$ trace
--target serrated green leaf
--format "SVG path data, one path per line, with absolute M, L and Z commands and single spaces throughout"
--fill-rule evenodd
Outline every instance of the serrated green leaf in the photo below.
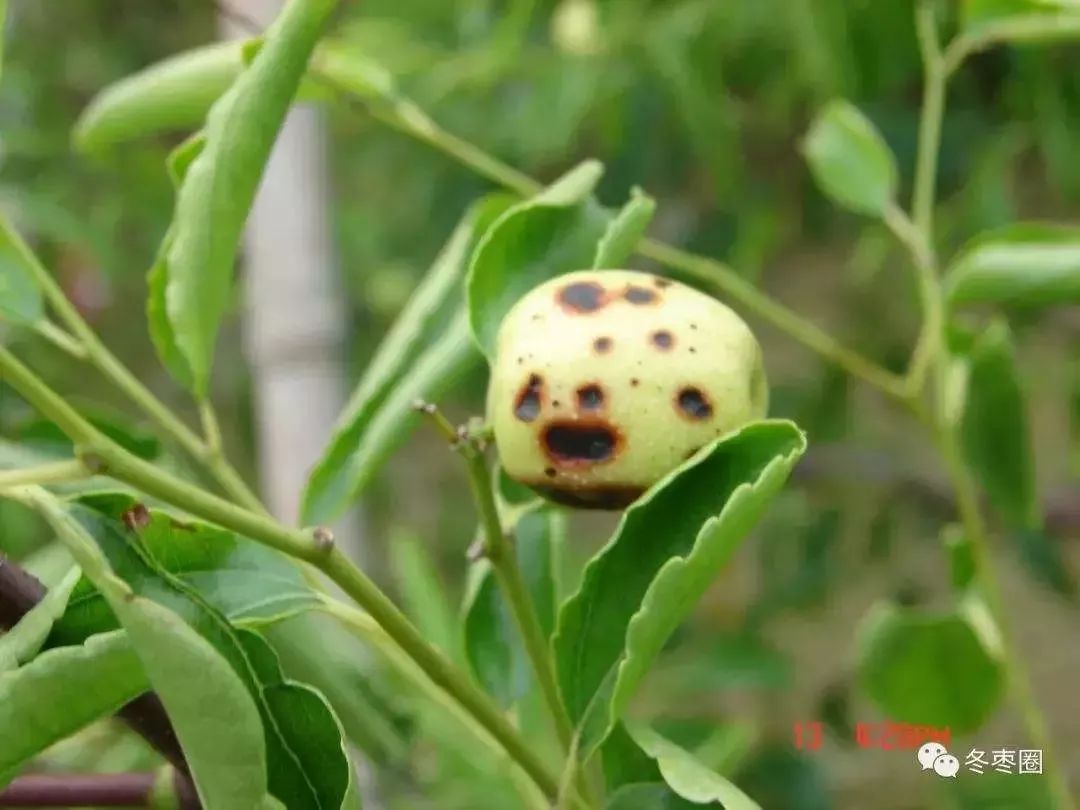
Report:
M 4 742 L 0 747 L 0 788 L 25 763 L 56 743 L 70 736 L 98 719 L 111 715 L 148 688 L 148 682 L 138 658 L 122 630 L 90 637 L 83 644 L 46 651 L 21 668 L 0 673 L 0 737 Z
M 631 198 L 608 224 L 598 245 L 592 267 L 599 269 L 621 268 L 623 264 L 634 252 L 638 243 L 644 234 L 655 213 L 656 203 L 654 199 L 635 186 L 631 192 Z
M 879 604 L 864 617 L 856 637 L 857 668 L 861 685 L 869 696 L 890 719 L 911 724 L 950 728 L 953 734 L 963 734 L 977 730 L 997 707 L 1004 690 L 1004 668 L 994 644 L 971 615 L 959 612 L 929 613 L 888 604 Z
M 138 531 L 141 549 L 155 565 L 194 591 L 232 621 L 244 621 L 248 626 L 269 623 L 317 606 L 318 601 L 294 563 L 275 552 L 229 531 L 197 521 L 178 517 L 157 508 L 146 511 L 147 524 Z M 83 580 L 75 590 L 62 617 L 53 629 L 49 645 L 77 643 L 90 634 L 114 628 L 116 622 L 103 596 L 88 580 Z M 129 582 L 138 576 L 142 582 L 152 583 L 155 577 L 147 571 L 143 560 L 131 553 L 123 537 L 112 531 L 102 535 L 102 546 L 116 574 Z M 135 496 L 119 493 L 102 493 L 81 496 L 81 503 L 105 515 L 118 525 L 124 515 L 139 504 Z
M 0 214 L 0 321 L 8 321 L 19 326 L 32 324 L 44 318 L 44 306 L 41 291 L 35 279 L 35 269 L 44 273 L 37 259 L 6 218 Z
M 233 266 L 241 234 L 272 147 L 326 21 L 336 4 L 331 0 L 296 0 L 285 5 L 280 17 L 271 28 L 257 56 L 210 109 L 206 119 L 204 147 L 190 165 L 177 194 L 173 224 L 163 246 L 161 263 L 154 272 L 164 274 L 164 308 L 175 348 L 191 370 L 190 379 L 182 379 L 199 398 L 205 396 L 219 327 L 229 302 L 233 283 Z M 162 358 L 169 362 L 172 350 Z M 159 276 L 154 283 L 163 285 Z
M 80 572 L 76 569 L 72 569 L 57 586 L 49 590 L 41 601 L 36 605 L 13 627 L 5 634 L 0 636 L 0 673 L 16 668 L 32 659 L 42 647 L 54 624 L 64 612 L 73 589 L 80 578 Z
M 357 497 L 371 472 L 362 463 L 361 454 L 369 431 L 395 390 L 400 386 L 423 355 L 437 346 L 437 327 L 441 320 L 461 306 L 457 300 L 468 259 L 479 238 L 491 223 L 509 206 L 511 199 L 504 195 L 489 195 L 470 208 L 385 336 L 344 408 L 325 451 L 313 469 L 303 496 L 302 514 L 304 522 L 311 524 L 328 522 L 338 515 Z M 463 359 L 446 365 L 448 374 L 461 366 Z
M 687 751 L 648 728 L 637 726 L 629 729 L 630 735 L 648 756 L 655 760 L 666 784 L 679 796 L 696 804 L 711 804 L 720 802 L 725 810 L 761 810 L 759 805 L 732 783 L 709 769 Z
M 794 424 L 786 421 L 754 422 L 718 440 L 663 479 L 626 511 L 612 539 L 587 565 L 579 591 L 561 606 L 554 643 L 560 688 L 573 722 L 586 726 L 582 749 L 586 757 L 605 736 L 664 643 L 722 568 L 780 486 L 805 448 L 805 437 Z
M 395 450 L 403 444 L 422 421 L 413 406 L 417 400 L 436 401 L 478 366 L 480 359 L 469 333 L 464 309 L 454 315 L 450 323 L 415 360 L 408 373 L 389 393 L 341 465 L 332 470 L 329 466 L 323 467 L 327 474 L 310 479 L 304 507 L 304 521 L 311 524 L 331 522 L 342 514 L 362 493 Z
M 1009 226 L 980 235 L 967 244 L 952 261 L 945 277 L 946 298 L 951 306 L 973 303 L 993 303 L 1037 307 L 1080 303 L 1080 229 L 1040 223 L 1028 223 Z
M 590 196 L 602 172 L 602 164 L 586 160 L 532 198 L 511 208 L 492 224 L 477 246 L 469 268 L 466 286 L 470 329 L 477 344 L 486 357 L 493 354 L 497 332 L 503 317 L 522 295 L 543 281 L 566 272 L 590 267 L 596 255 L 597 244 L 606 230 L 606 215 Z
M 501 706 L 508 707 L 524 696 L 532 683 L 531 666 L 514 619 L 502 594 L 490 565 L 485 561 L 479 561 L 474 571 L 464 609 L 463 630 L 466 658 L 477 679 Z M 513 529 L 514 545 L 522 573 L 545 636 L 550 636 L 554 622 L 555 591 L 552 558 L 555 512 L 549 509 L 534 509 L 521 514 Z
M 180 650 L 167 657 L 140 635 L 142 625 L 125 612 L 131 604 L 141 604 L 142 614 L 151 613 L 174 629 L 181 645 L 188 647 L 194 663 L 209 667 L 208 654 L 230 673 L 252 703 L 260 745 L 258 758 L 271 794 L 290 808 L 340 807 L 352 775 L 341 741 L 337 722 L 323 700 L 319 711 L 308 705 L 304 721 L 333 725 L 317 734 L 298 735 L 298 720 L 277 712 L 281 705 L 267 695 L 281 691 L 280 669 L 272 649 L 254 631 L 238 631 L 194 590 L 156 564 L 141 542 L 141 536 L 117 520 L 82 503 L 69 504 L 65 510 L 53 501 L 37 501 L 62 537 L 67 533 L 70 548 L 86 574 L 104 596 L 146 663 L 147 674 L 173 716 L 165 689 L 173 690 L 180 712 L 217 704 L 212 698 L 199 698 L 205 684 L 196 671 L 184 671 L 188 693 L 181 691 L 182 681 L 172 682 L 161 661 L 169 660 L 175 669 L 184 656 Z M 73 532 L 85 538 L 101 571 L 87 570 L 85 550 L 69 540 Z M 192 716 L 186 720 L 198 735 L 209 734 L 213 724 Z M 247 708 L 232 701 L 233 723 L 247 723 Z M 219 746 L 229 746 L 229 724 L 215 728 Z M 226 699 L 234 690 L 232 681 L 222 677 L 216 685 Z M 288 696 L 285 705 L 310 704 L 312 698 Z M 286 687 L 316 694 L 308 687 L 288 681 Z M 228 748 L 217 751 L 217 757 L 228 760 Z M 239 732 L 247 735 L 252 730 L 244 725 Z M 336 741 L 334 746 L 325 745 L 328 738 Z M 309 769 L 312 761 L 318 761 L 318 768 Z M 242 803 L 225 806 L 256 806 Z M 150 664 L 148 655 L 158 656 Z
M 79 116 L 73 131 L 73 142 L 80 151 L 93 153 L 129 140 L 172 130 L 193 128 L 201 124 L 211 106 L 229 87 L 242 72 L 241 43 L 233 41 L 207 45 L 169 57 L 109 86 L 95 96 Z
M 884 140 L 870 121 L 848 101 L 836 100 L 826 105 L 812 124 L 803 145 L 803 152 L 819 188 L 837 204 L 861 214 L 881 216 L 893 202 L 897 191 L 898 173 L 895 158 Z
M 993 506 L 1014 528 L 1038 528 L 1041 524 L 1041 513 L 1037 495 L 1032 447 L 1028 424 L 1026 401 L 1014 355 L 1010 331 L 1004 322 L 1000 321 L 990 326 L 975 342 L 967 357 L 967 384 L 960 424 L 960 433 L 964 452 L 975 475 L 988 495 Z

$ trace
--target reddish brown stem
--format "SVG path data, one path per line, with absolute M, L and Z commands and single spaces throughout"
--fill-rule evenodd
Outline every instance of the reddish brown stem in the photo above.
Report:
M 154 773 L 82 774 L 32 774 L 16 778 L 0 794 L 0 807 L 48 808 L 87 807 L 147 807 L 158 775 Z M 188 810 L 199 807 L 187 779 L 175 778 L 175 785 L 181 809 Z

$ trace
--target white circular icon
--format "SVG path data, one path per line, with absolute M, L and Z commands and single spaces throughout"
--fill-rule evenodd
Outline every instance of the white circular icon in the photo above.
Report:
M 933 770 L 940 776 L 947 778 L 955 778 L 960 766 L 958 758 L 950 754 L 946 753 L 936 757 L 933 763 Z
M 929 770 L 934 768 L 934 760 L 940 756 L 948 753 L 946 749 L 942 744 L 935 742 L 927 742 L 920 747 L 917 753 L 917 758 L 923 770 Z

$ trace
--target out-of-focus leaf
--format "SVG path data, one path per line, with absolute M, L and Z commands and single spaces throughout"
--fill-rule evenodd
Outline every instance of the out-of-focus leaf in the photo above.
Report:
M 25 763 L 53 745 L 101 718 L 109 716 L 148 688 L 148 682 L 138 658 L 122 630 L 90 637 L 84 644 L 46 651 L 20 668 L 0 673 L 0 737 L 4 742 L 0 747 L 0 788 L 4 785 Z
M 1029 223 L 1009 226 L 980 235 L 965 246 L 951 263 L 945 279 L 947 301 L 953 306 L 974 303 L 991 303 L 1033 306 L 1067 305 L 1080 303 L 1080 229 L 1037 223 Z
M 55 621 L 63 614 L 72 591 L 80 577 L 79 571 L 75 568 L 65 576 L 61 583 L 48 591 L 43 599 L 36 605 L 13 627 L 5 634 L 0 636 L 0 673 L 16 668 L 32 659 L 42 647 Z
M 967 386 L 960 426 L 963 448 L 972 470 L 989 496 L 994 508 L 1014 527 L 1037 528 L 1041 523 L 1025 397 L 1015 360 L 1010 331 L 1004 322 L 999 321 L 990 326 L 975 342 L 967 357 Z
M 73 132 L 73 140 L 78 149 L 85 152 L 99 151 L 126 141 L 176 129 L 190 129 L 200 126 L 210 108 L 242 72 L 241 42 L 231 41 L 204 46 L 169 57 L 109 86 L 96 95 L 80 115 Z
M 363 448 L 372 446 L 370 433 L 373 423 L 382 417 L 388 400 L 402 401 L 392 395 L 398 388 L 409 385 L 408 377 L 425 355 L 437 346 L 434 332 L 441 316 L 457 305 L 453 299 L 461 294 L 461 283 L 469 257 L 479 238 L 495 219 L 510 206 L 510 198 L 504 195 L 490 195 L 470 208 L 379 346 L 340 417 L 327 447 L 311 474 L 303 498 L 302 514 L 305 522 L 311 524 L 328 522 L 340 514 L 359 493 L 374 469 L 363 464 Z M 459 361 L 446 363 L 446 373 L 450 375 L 463 364 Z
M 718 440 L 667 476 L 627 510 L 610 542 L 588 563 L 579 591 L 561 606 L 554 643 L 560 687 L 572 720 L 582 729 L 582 751 L 585 758 L 608 733 L 660 649 L 730 557 L 780 487 L 805 448 L 805 437 L 794 424 L 784 421 L 754 422 Z
M 1018 778 L 1016 773 L 1003 773 L 989 770 L 975 778 L 937 779 L 941 793 L 949 799 L 948 807 L 958 810 L 1011 810 L 1016 807 L 1025 810 L 1057 810 L 1060 806 L 1053 796 L 1048 778 Z
M 898 172 L 893 154 L 874 126 L 857 108 L 844 100 L 836 100 L 825 106 L 812 125 L 803 143 L 803 152 L 818 185 L 824 193 L 841 206 L 863 214 L 882 216 L 895 197 L 898 183 Z
M 492 224 L 477 246 L 468 272 L 467 287 L 469 322 L 473 335 L 482 352 L 489 357 L 493 354 L 497 332 L 504 316 L 521 296 L 542 282 L 565 272 L 590 267 L 596 255 L 598 242 L 606 230 L 606 215 L 590 196 L 603 170 L 597 161 L 587 161 L 579 165 L 532 198 L 511 208 Z
M 624 262 L 633 254 L 638 243 L 644 234 L 655 212 L 656 201 L 636 186 L 631 192 L 631 198 L 609 223 L 598 245 L 592 267 L 599 269 L 610 269 L 622 267 Z
M 514 620 L 500 590 L 490 564 L 481 560 L 476 567 L 464 611 L 464 644 L 467 659 L 479 682 L 503 707 L 508 707 L 524 695 L 532 681 L 531 666 Z M 554 584 L 552 563 L 553 511 L 541 508 L 525 512 L 518 520 L 513 530 L 515 548 L 520 566 L 541 626 L 546 636 L 550 636 L 554 622 Z
M 200 398 L 206 394 L 217 334 L 231 296 L 234 262 L 241 233 L 276 135 L 299 86 L 309 57 L 335 4 L 332 0 L 298 0 L 286 4 L 255 58 L 211 108 L 206 119 L 204 147 L 191 162 L 178 191 L 173 223 L 163 245 L 153 290 L 164 296 L 155 306 L 166 315 L 176 353 L 183 357 L 191 373 L 181 379 Z M 164 358 L 167 362 L 173 357 L 170 349 Z
M 154 509 L 139 513 L 140 505 L 134 496 L 121 493 L 102 493 L 82 496 L 82 503 L 109 517 L 118 528 L 125 515 L 140 514 L 138 540 L 141 550 L 156 566 L 196 592 L 211 605 L 231 620 L 253 625 L 268 623 L 316 606 L 318 602 L 294 563 L 276 552 L 226 530 Z M 50 645 L 77 643 L 91 634 L 114 628 L 116 620 L 105 599 L 87 578 L 76 587 L 62 617 L 53 628 Z M 143 562 L 126 552 L 123 536 L 110 531 L 104 549 L 117 575 L 130 582 L 141 574 L 149 584 L 155 578 L 145 572 Z
M 816 757 L 806 755 L 793 750 L 789 747 L 769 746 L 759 750 L 737 775 L 738 784 L 763 807 L 787 810 L 830 810 L 832 804 L 824 772 Z
M 132 454 L 145 460 L 155 460 L 161 453 L 161 443 L 155 435 L 138 427 L 117 414 L 98 407 L 80 408 L 80 413 L 97 429 Z M 74 455 L 74 445 L 70 438 L 54 423 L 46 419 L 34 419 L 19 425 L 12 433 L 13 437 L 24 443 L 49 454 L 68 459 Z
M 0 320 L 22 325 L 35 323 L 44 317 L 44 306 L 41 291 L 35 280 L 35 267 L 42 273 L 38 260 L 4 216 L 0 215 Z
M 457 636 L 456 623 L 444 585 L 440 577 L 432 553 L 420 538 L 411 532 L 400 530 L 391 534 L 389 546 L 390 563 L 410 617 L 427 640 L 452 658 L 457 656 Z
M 1063 538 L 1051 536 L 1045 529 L 1030 528 L 1011 530 L 1009 539 L 1019 555 L 1020 559 L 1037 581 L 1063 596 L 1070 597 L 1075 596 L 1077 591 L 1076 582 L 1063 548 Z
M 976 731 L 997 707 L 1004 691 L 1005 679 L 998 639 L 982 604 L 970 597 L 962 611 L 934 614 L 883 603 L 872 609 L 864 618 L 856 639 L 857 668 L 862 687 L 886 715 L 895 721 L 950 728 L 954 735 Z
M 665 782 L 677 795 L 698 805 L 720 803 L 725 810 L 760 810 L 760 806 L 728 780 L 717 774 L 705 766 L 690 753 L 650 729 L 641 726 L 630 728 L 630 735 L 648 756 L 655 760 Z
M 949 557 L 950 572 L 952 587 L 958 593 L 964 592 L 975 581 L 976 567 L 973 547 L 962 526 L 956 524 L 952 524 L 945 527 L 942 533 L 943 543 Z
M 965 0 L 962 22 L 964 31 L 976 35 L 994 34 L 994 39 L 1021 42 L 1039 42 L 1080 37 L 1080 6 L 1073 0 Z

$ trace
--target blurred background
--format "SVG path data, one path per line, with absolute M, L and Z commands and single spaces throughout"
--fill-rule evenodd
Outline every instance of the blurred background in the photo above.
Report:
M 614 206 L 637 184 L 659 200 L 652 235 L 728 262 L 776 297 L 890 368 L 902 371 L 918 326 L 911 269 L 884 227 L 834 209 L 817 191 L 799 154 L 799 142 L 817 106 L 836 95 L 850 98 L 872 119 L 896 152 L 909 189 L 922 84 L 910 2 L 791 0 L 749 2 L 614 0 L 368 0 L 344 3 L 336 29 L 446 128 L 545 182 L 587 156 L 607 164 L 598 196 Z M 908 415 L 764 325 L 757 324 L 772 385 L 771 415 L 795 418 L 809 434 L 812 449 L 758 531 L 665 654 L 634 710 L 674 738 L 707 753 L 768 808 L 1035 807 L 1010 795 L 1021 776 L 957 780 L 983 796 L 949 796 L 917 770 L 911 752 L 863 750 L 854 743 L 853 724 L 884 719 L 852 686 L 851 640 L 862 614 L 879 598 L 935 606 L 948 596 L 948 575 L 938 536 L 952 517 L 950 493 L 934 453 Z M 247 279 L 300 278 L 299 287 L 248 289 L 220 344 L 214 394 L 231 458 L 264 489 L 280 516 L 294 520 L 299 486 L 366 360 L 469 203 L 492 187 L 466 169 L 351 108 L 327 108 L 290 119 L 290 144 L 272 167 L 247 240 Z M 272 15 L 272 4 L 230 0 L 232 12 L 208 0 L 102 0 L 96 3 L 14 2 L 9 15 L 0 98 L 0 204 L 11 211 L 85 316 L 147 384 L 194 421 L 195 413 L 158 363 L 145 329 L 145 276 L 171 215 L 173 192 L 162 163 L 181 135 L 140 141 L 93 160 L 72 151 L 71 129 L 82 108 L 103 86 L 171 54 L 236 33 Z M 1080 195 L 1080 46 L 998 48 L 975 57 L 951 84 L 939 175 L 938 241 L 945 256 L 977 232 L 1021 218 L 1075 219 Z M 1073 578 L 1080 552 L 1080 312 L 1059 310 L 1014 321 L 1047 522 L 1044 533 L 996 532 L 995 545 L 1015 628 L 1073 784 L 1080 785 L 1080 712 L 1075 711 L 1080 654 Z M 387 466 L 343 531 L 353 553 L 412 609 L 426 593 L 452 619 L 462 598 L 465 550 L 475 530 L 464 475 L 437 437 L 421 432 Z M 494 776 L 458 756 L 433 733 L 420 733 L 386 688 L 369 699 L 388 719 L 371 746 L 379 798 L 388 807 L 468 807 L 460 783 Z M 46 377 L 106 420 L 130 415 L 125 401 L 46 345 L 27 345 L 25 355 Z M 6 391 L 0 395 L 2 432 L 46 446 L 57 437 Z M 1006 709 L 957 749 L 1023 746 L 1017 720 Z M 606 538 L 613 519 L 591 515 L 570 522 L 568 549 L 582 560 Z M 32 562 L 43 537 L 6 505 L 0 519 L 5 545 Z M 485 376 L 480 368 L 442 404 L 455 420 L 481 411 Z M 822 722 L 825 740 L 818 751 L 797 751 L 791 729 L 799 723 Z M 310 293 L 315 303 L 299 327 L 289 320 L 288 304 Z

